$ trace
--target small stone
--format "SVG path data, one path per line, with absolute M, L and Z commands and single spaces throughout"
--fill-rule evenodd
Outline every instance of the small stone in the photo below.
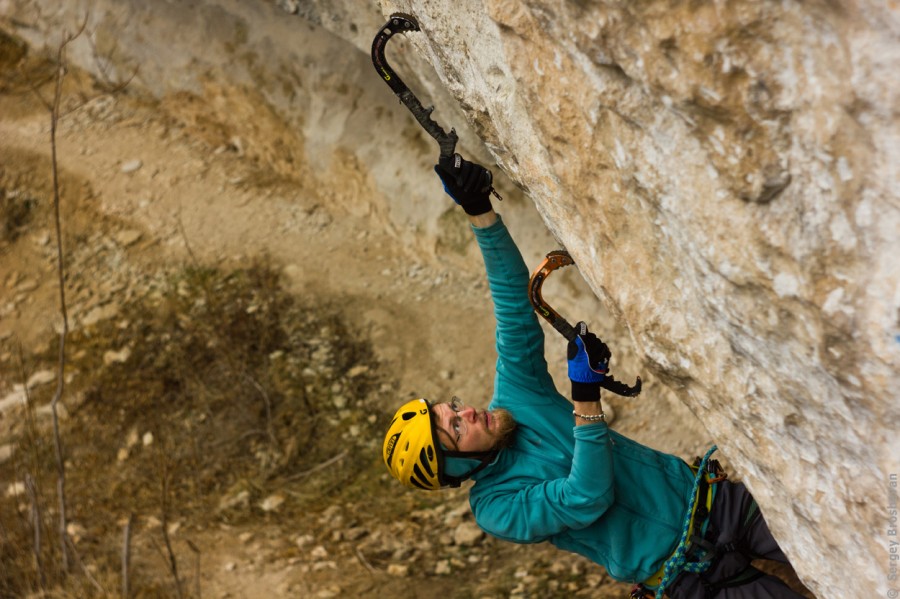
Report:
M 345 540 L 352 541 L 357 541 L 369 534 L 369 532 L 366 528 L 362 527 L 354 527 L 342 532 Z
M 456 545 L 465 546 L 473 546 L 479 543 L 484 536 L 484 532 L 480 529 L 476 523 L 472 522 L 464 522 L 455 529 L 453 536 Z
M 17 293 L 28 292 L 33 291 L 39 287 L 39 282 L 35 279 L 27 278 L 16 286 L 15 290 Z
M 324 546 L 320 545 L 314 548 L 310 553 L 310 557 L 316 560 L 320 560 L 325 559 L 329 555 L 327 550 Z
M 117 461 L 122 462 L 123 462 L 128 459 L 129 453 L 129 449 L 124 447 L 118 450 L 117 455 Z
M 404 577 L 408 576 L 409 570 L 409 566 L 405 564 L 390 564 L 387 569 L 387 573 L 393 576 Z
M 133 173 L 140 169 L 144 165 L 140 159 L 135 159 L 124 163 L 121 168 L 121 172 L 127 174 Z
M 437 575 L 447 575 L 451 573 L 451 569 L 450 565 L 449 560 L 442 560 L 436 563 L 434 574 Z
M 108 318 L 114 317 L 118 312 L 118 306 L 114 303 L 110 303 L 102 306 L 98 306 L 91 308 L 85 316 L 81 318 L 81 325 L 88 327 Z
M 229 572 L 233 572 L 236 568 L 236 564 L 233 562 L 229 562 L 225 564 L 224 569 L 225 571 Z
M 128 247 L 134 244 L 142 237 L 142 232 L 135 230 L 125 230 L 117 233 L 115 236 L 116 241 L 123 247 Z
M 253 533 L 251 532 L 245 532 L 241 534 L 238 537 L 241 542 L 245 544 L 249 542 L 253 537 Z
M 108 366 L 117 363 L 123 363 L 127 361 L 130 356 L 131 352 L 130 348 L 126 347 L 121 350 L 117 351 L 110 350 L 104 353 L 104 364 Z
M 87 530 L 81 524 L 74 522 L 69 522 L 66 527 L 66 533 L 72 540 L 76 544 L 87 535 Z
M 285 499 L 284 495 L 277 493 L 265 498 L 258 506 L 265 512 L 270 512 L 275 511 L 284 503 Z
M 126 438 L 126 447 L 130 449 L 138 444 L 139 440 L 139 436 L 138 432 L 136 428 L 132 428 L 129 432 Z
M 30 389 L 56 380 L 56 372 L 49 370 L 44 370 L 35 373 L 27 380 L 27 387 Z
M 142 443 L 144 447 L 148 447 L 148 446 L 152 445 L 153 441 L 154 441 L 154 437 L 152 433 L 152 432 L 147 431 L 142 437 Z
M 11 407 L 18 405 L 24 405 L 27 398 L 24 387 L 20 385 L 14 385 L 12 392 L 0 399 L 0 414 Z
M 249 504 L 250 495 L 248 491 L 244 490 L 232 496 L 223 497 L 220 501 L 219 506 L 220 510 L 228 510 L 239 506 L 243 507 L 247 507 Z
M 314 536 L 307 534 L 305 535 L 301 535 L 297 537 L 294 541 L 298 548 L 303 549 L 314 541 Z
M 360 376 L 369 372 L 369 367 L 365 365 L 359 365 L 352 367 L 347 373 L 348 378 L 354 378 Z
M 6 497 L 13 497 L 20 496 L 24 495 L 25 491 L 25 487 L 24 483 L 20 482 L 16 482 L 7 486 L 6 493 Z
M 5 462 L 12 456 L 13 452 L 13 444 L 5 444 L 0 446 L 0 464 Z

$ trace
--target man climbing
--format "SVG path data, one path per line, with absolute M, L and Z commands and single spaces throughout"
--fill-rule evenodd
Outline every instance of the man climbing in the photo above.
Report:
M 636 583 L 633 597 L 667 596 L 680 599 L 800 598 L 776 577 L 764 575 L 749 564 L 756 557 L 787 561 L 768 529 L 754 501 L 743 485 L 723 481 L 707 456 L 693 469 L 679 458 L 643 446 L 607 428 L 599 391 L 610 359 L 609 349 L 580 322 L 578 339 L 567 348 L 572 403 L 556 391 L 544 358 L 544 337 L 528 299 L 529 271 L 501 218 L 493 211 L 489 195 L 492 179 L 490 171 L 455 155 L 441 159 L 435 169 L 448 193 L 467 214 L 484 259 L 497 322 L 496 343 L 498 357 L 493 398 L 487 410 L 476 409 L 457 400 L 437 403 L 420 398 L 406 403 L 395 413 L 384 441 L 383 456 L 390 473 L 406 486 L 433 491 L 471 479 L 470 504 L 477 523 L 487 534 L 516 543 L 548 542 L 586 557 L 603 566 L 613 579 Z

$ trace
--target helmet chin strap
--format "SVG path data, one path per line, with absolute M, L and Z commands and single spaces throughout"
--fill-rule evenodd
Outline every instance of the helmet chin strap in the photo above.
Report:
M 447 485 L 454 488 L 459 487 L 463 481 L 467 480 L 493 462 L 493 461 L 499 453 L 499 449 L 495 449 L 479 452 L 463 452 L 450 450 L 442 448 L 440 453 L 442 454 L 442 462 L 447 458 L 461 458 L 479 460 L 480 464 L 463 476 L 459 477 L 450 476 L 444 472 L 445 468 L 443 463 L 441 464 L 440 473 L 441 483 L 446 482 Z

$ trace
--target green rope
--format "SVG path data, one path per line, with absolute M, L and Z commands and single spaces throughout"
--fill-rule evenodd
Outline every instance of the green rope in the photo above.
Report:
M 691 543 L 689 539 L 691 519 L 694 512 L 694 503 L 706 499 L 697 497 L 697 493 L 700 482 L 705 473 L 706 465 L 711 455 L 717 450 L 717 446 L 713 445 L 702 458 L 695 477 L 691 496 L 695 498 L 689 505 L 686 513 L 681 537 L 674 553 L 665 563 L 663 577 L 656 590 L 656 597 L 662 597 L 666 587 L 673 582 L 676 577 L 683 572 L 700 573 L 709 568 L 711 561 L 697 562 L 688 562 L 686 555 Z

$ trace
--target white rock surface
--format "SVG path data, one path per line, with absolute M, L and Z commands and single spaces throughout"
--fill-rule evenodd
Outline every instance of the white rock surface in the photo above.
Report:
M 627 325 L 646 375 L 673 388 L 706 425 L 728 460 L 757 497 L 777 538 L 807 585 L 821 597 L 886 596 L 890 562 L 886 529 L 890 475 L 900 472 L 896 424 L 900 415 L 900 260 L 896 249 L 900 234 L 900 120 L 896 115 L 900 90 L 900 15 L 889 5 L 872 1 L 832 4 L 736 2 L 636 3 L 517 0 L 381 2 L 382 14 L 358 0 L 291 4 L 292 16 L 271 3 L 201 0 L 189 13 L 175 4 L 103 1 L 6 0 L 0 12 L 30 26 L 17 32 L 38 45 L 89 10 L 91 28 L 115 23 L 123 77 L 139 61 L 140 84 L 159 96 L 172 91 L 201 91 L 203 77 L 216 76 L 241 84 L 263 80 L 296 82 L 287 92 L 282 84 L 261 87 L 266 102 L 302 132 L 306 153 L 322 168 L 341 168 L 335 150 L 352 153 L 349 170 L 369 167 L 367 183 L 378 189 L 389 228 L 418 230 L 416 250 L 429 251 L 442 229 L 444 205 L 426 200 L 435 193 L 428 138 L 373 134 L 417 129 L 372 70 L 368 55 L 372 36 L 392 10 L 415 13 L 424 32 L 392 43 L 390 60 L 424 102 L 436 104 L 435 118 L 461 132 L 461 152 L 482 162 L 493 157 L 532 200 L 556 238 L 572 253 L 581 273 L 617 320 Z M 224 47 L 237 40 L 267 59 L 249 71 Z M 86 43 L 72 46 L 71 58 L 92 69 L 94 56 Z M 321 65 L 340 75 L 342 86 L 329 84 Z M 523 244 L 527 258 L 551 249 Z M 132 26 L 110 17 L 130 9 Z M 313 24 L 297 36 L 296 18 Z

